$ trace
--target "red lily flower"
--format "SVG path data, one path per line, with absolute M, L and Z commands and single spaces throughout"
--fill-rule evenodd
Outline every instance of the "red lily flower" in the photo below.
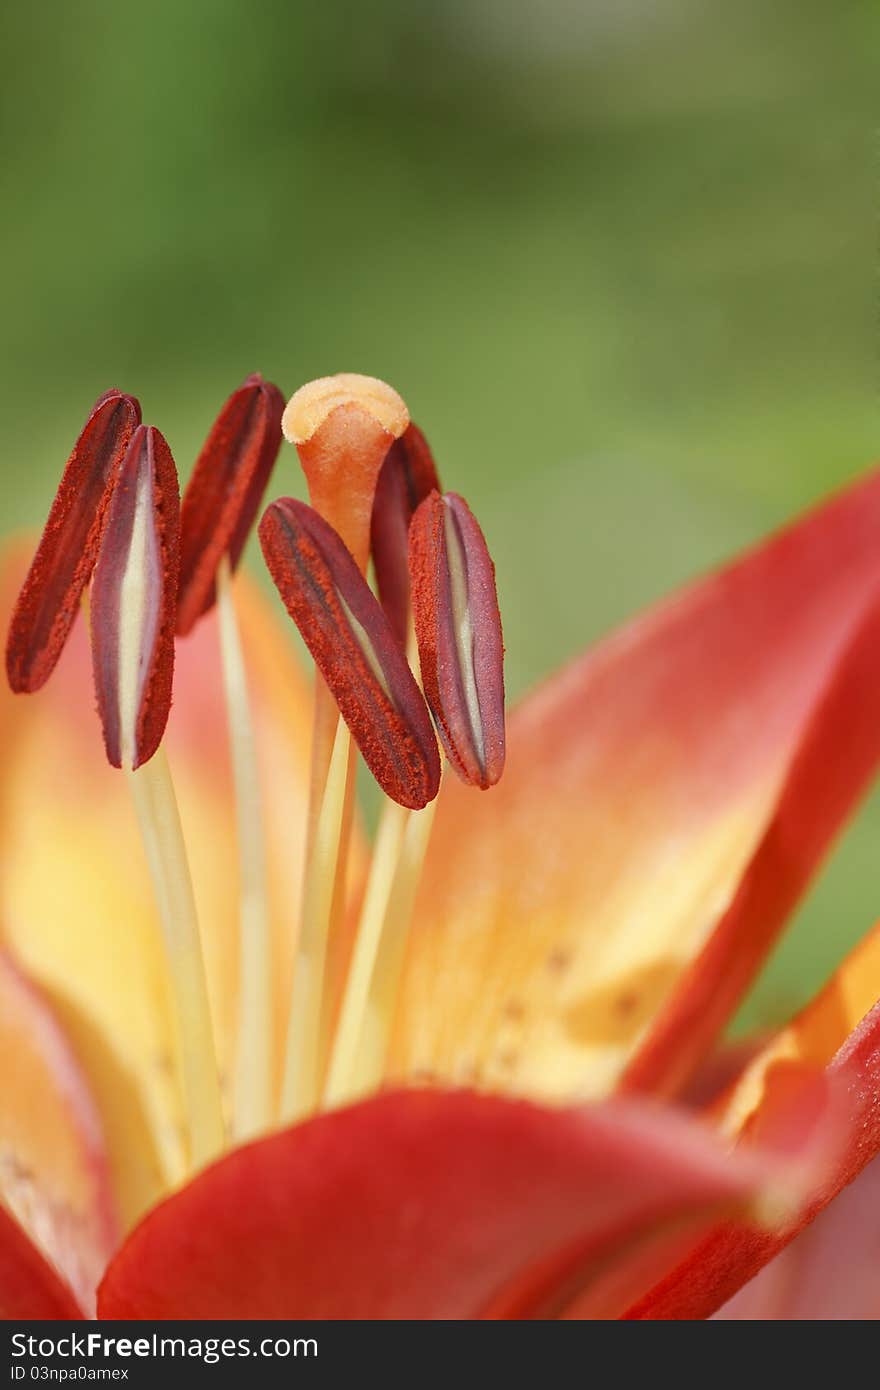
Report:
M 683 1099 L 834 836 L 867 786 L 880 752 L 880 476 L 870 476 L 724 569 L 645 614 L 546 683 L 515 710 L 504 733 L 494 582 L 480 533 L 454 552 L 436 479 L 391 526 L 376 525 L 370 507 L 385 458 L 411 426 L 397 394 L 349 376 L 324 382 L 284 416 L 310 473 L 315 510 L 273 503 L 264 540 L 275 577 L 356 737 L 393 792 L 407 737 L 431 760 L 418 700 L 400 665 L 406 605 L 399 536 L 414 536 L 413 605 L 431 707 L 457 772 L 423 811 L 388 802 L 365 893 L 363 836 L 353 821 L 348 879 L 338 857 L 350 811 L 347 735 L 325 690 L 308 773 L 310 696 L 281 622 L 242 573 L 234 581 L 266 835 L 271 1094 L 282 1102 L 263 1132 L 194 1172 L 177 1069 L 168 959 L 159 939 L 124 778 L 104 761 L 91 706 L 88 634 L 74 626 L 51 681 L 31 700 L 0 694 L 4 780 L 0 1051 L 0 1309 L 8 1317 L 124 1317 L 691 1318 L 759 1316 L 873 1316 L 878 1310 L 880 1277 L 867 1256 L 880 1137 L 880 927 L 866 937 L 814 1002 L 740 1067 L 719 1096 L 688 1111 Z M 213 581 L 225 553 L 213 546 L 192 608 L 205 614 L 178 647 L 168 737 L 202 930 L 213 1030 L 228 1122 L 241 1013 L 234 811 Z M 327 928 L 323 1002 L 316 1013 L 317 1090 L 287 1065 L 282 1078 L 288 998 L 319 924 Z M 361 581 L 371 525 L 390 548 L 390 620 Z M 0 599 L 9 613 L 25 570 L 22 548 L 6 551 Z M 341 1040 L 359 998 L 362 1043 L 346 1061 Z M 242 450 L 262 488 L 267 444 Z M 350 507 L 338 471 L 355 467 Z M 380 922 L 370 953 L 363 929 Z

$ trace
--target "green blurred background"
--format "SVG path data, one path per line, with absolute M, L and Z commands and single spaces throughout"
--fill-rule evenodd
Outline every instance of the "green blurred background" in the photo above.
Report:
M 157 0 L 140 6 L 103 0 L 6 6 L 2 14 L 3 356 L 1 496 L 4 528 L 38 522 L 87 405 L 110 383 L 135 391 L 168 437 L 184 473 L 224 395 L 256 367 L 291 391 L 307 378 L 338 370 L 366 371 L 394 382 L 432 438 L 446 476 L 486 521 L 498 568 L 514 694 L 644 602 L 751 539 L 872 461 L 879 436 L 872 345 L 875 302 L 872 96 L 880 22 L 877 4 L 674 0 L 273 0 Z M 742 1022 L 768 1022 L 802 1000 L 880 910 L 880 799 L 857 820 L 748 1004 Z M 297 487 L 290 454 L 283 486 Z

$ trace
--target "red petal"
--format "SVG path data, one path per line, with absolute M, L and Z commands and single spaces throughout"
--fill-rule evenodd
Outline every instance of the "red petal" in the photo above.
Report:
M 846 1038 L 851 1015 L 880 994 L 880 927 L 854 951 L 820 995 L 748 1068 L 724 1111 L 724 1124 L 744 1134 L 749 1144 L 765 1144 L 786 1102 L 786 1081 L 793 1067 L 827 1063 L 827 1075 L 844 1101 L 828 1131 L 837 1149 L 833 1163 L 794 1220 L 772 1233 L 755 1231 L 730 1222 L 717 1227 L 692 1248 L 668 1264 L 666 1273 L 631 1307 L 628 1317 L 643 1319 L 688 1319 L 709 1317 L 782 1250 L 880 1153 L 880 1003 L 876 1004 Z
M 425 695 L 452 766 L 465 783 L 486 789 L 499 781 L 505 762 L 503 644 L 493 565 L 482 532 L 464 500 L 457 495 L 432 493 L 419 507 L 410 526 L 409 547 L 413 611 Z
M 665 1003 L 623 1077 L 623 1089 L 673 1092 L 697 1067 L 710 1038 L 732 1014 L 758 972 L 779 929 L 792 912 L 808 884 L 814 868 L 869 783 L 880 754 L 880 607 L 869 614 L 839 658 L 828 685 L 803 732 L 800 746 L 779 794 L 774 814 L 744 874 L 734 898 L 706 946 L 682 976 L 676 994 Z
M 260 504 L 282 440 L 281 423 L 284 401 L 279 389 L 255 373 L 226 401 L 204 444 L 183 497 L 181 513 L 181 561 L 176 630 L 184 636 L 215 601 L 215 576 L 221 559 L 228 553 L 232 569 L 237 565 Z
M 167 443 L 156 428 L 139 426 L 132 438 L 111 502 L 92 589 L 92 643 L 94 678 L 107 755 L 112 765 L 137 767 L 152 757 L 162 739 L 171 705 L 174 652 L 175 606 L 179 565 L 179 495 L 176 468 Z M 137 593 L 131 603 L 127 598 L 132 582 Z
M 434 490 L 440 491 L 440 484 L 431 451 L 423 433 L 411 422 L 402 437 L 391 446 L 380 471 L 373 503 L 370 546 L 379 596 L 399 643 L 405 648 L 407 643 L 410 606 L 410 584 L 408 558 L 408 538 L 410 522 L 420 503 Z
M 286 497 L 270 505 L 258 528 L 266 563 L 284 601 L 377 781 L 394 800 L 413 809 L 420 809 L 438 793 L 440 770 L 436 742 L 423 699 L 385 614 L 341 539 L 319 514 L 303 503 Z M 357 635 L 351 618 L 355 619 L 364 636 Z
M 751 1156 L 740 1164 L 729 1159 L 700 1125 L 673 1114 L 626 1102 L 584 1110 L 547 1110 L 470 1093 L 410 1092 L 385 1095 L 317 1119 L 232 1153 L 150 1214 L 114 1258 L 99 1293 L 99 1313 L 108 1318 L 210 1318 L 453 1319 L 535 1313 L 552 1303 L 556 1286 L 604 1264 L 660 1224 L 752 1202 L 768 1179 L 769 1167 Z
M 0 1205 L 0 1320 L 79 1320 L 86 1317 L 86 1313 L 78 1304 L 69 1289 L 61 1280 L 13 1218 Z
M 140 417 L 140 406 L 134 398 L 114 390 L 104 393 L 95 404 L 67 462 L 44 532 L 18 599 L 10 625 L 6 655 L 9 684 L 15 692 L 33 692 L 41 687 L 53 670 L 79 609 L 80 598 L 94 568 L 111 493 L 123 458 Z

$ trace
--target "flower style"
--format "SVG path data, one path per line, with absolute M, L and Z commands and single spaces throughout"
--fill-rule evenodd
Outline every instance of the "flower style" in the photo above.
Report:
M 880 475 L 869 476 L 723 569 L 642 615 L 547 682 L 504 719 L 501 627 L 489 550 L 466 502 L 443 489 L 429 447 L 395 391 L 374 379 L 344 375 L 308 384 L 289 401 L 255 375 L 230 397 L 209 435 L 178 513 L 176 472 L 168 447 L 131 397 L 112 391 L 98 401 L 76 443 L 28 577 L 22 545 L 8 546 L 0 567 L 11 689 L 0 700 L 4 785 L 0 1015 L 0 1312 L 19 1317 L 111 1317 L 545 1318 L 870 1317 L 880 1312 L 875 1193 L 880 1165 L 880 927 L 868 934 L 811 1004 L 774 1036 L 718 1068 L 720 1034 L 838 830 L 868 785 L 880 752 Z M 238 566 L 274 466 L 283 431 L 299 451 L 311 499 L 271 501 L 258 529 L 270 573 L 318 668 L 312 693 L 278 614 Z M 352 737 L 386 795 L 371 854 L 354 811 Z M 442 777 L 432 721 L 453 774 Z M 89 623 L 74 621 L 90 583 Z

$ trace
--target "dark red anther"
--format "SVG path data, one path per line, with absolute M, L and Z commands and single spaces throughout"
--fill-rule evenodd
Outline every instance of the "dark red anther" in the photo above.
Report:
M 157 429 L 140 425 L 135 432 L 124 459 L 110 504 L 92 587 L 91 620 L 94 681 L 108 760 L 116 767 L 137 768 L 155 754 L 163 735 L 171 705 L 176 599 L 179 577 L 180 507 L 176 467 L 166 441 Z
M 410 605 L 410 586 L 408 562 L 408 530 L 414 511 L 431 491 L 441 489 L 432 453 L 423 434 L 412 422 L 403 435 L 391 446 L 380 471 L 373 504 L 371 524 L 371 551 L 380 599 L 399 642 L 406 647 Z
M 268 506 L 260 524 L 259 534 L 267 566 L 282 597 L 374 776 L 390 798 L 411 809 L 420 809 L 435 797 L 439 787 L 440 767 L 436 741 L 425 703 L 383 609 L 371 591 L 352 556 L 336 532 L 316 511 L 298 500 L 283 498 Z
M 282 441 L 281 422 L 285 402 L 278 388 L 255 372 L 226 401 L 200 453 L 183 498 L 181 516 L 181 579 L 177 613 L 177 632 L 184 636 L 215 601 L 217 569 L 223 556 L 228 555 L 232 570 L 237 565 L 255 518 Z
M 14 692 L 33 692 L 41 687 L 54 669 L 79 609 L 81 596 L 94 568 L 107 514 L 108 505 L 122 461 L 141 416 L 139 402 L 133 397 L 112 389 L 98 398 L 70 454 L 41 539 L 13 613 L 8 636 L 6 658 L 9 683 Z
M 463 499 L 452 492 L 442 497 L 435 491 L 418 507 L 409 531 L 412 601 L 424 692 L 451 764 L 464 781 L 485 789 L 495 784 L 503 771 L 505 752 L 503 641 L 493 565 L 481 529 Z

